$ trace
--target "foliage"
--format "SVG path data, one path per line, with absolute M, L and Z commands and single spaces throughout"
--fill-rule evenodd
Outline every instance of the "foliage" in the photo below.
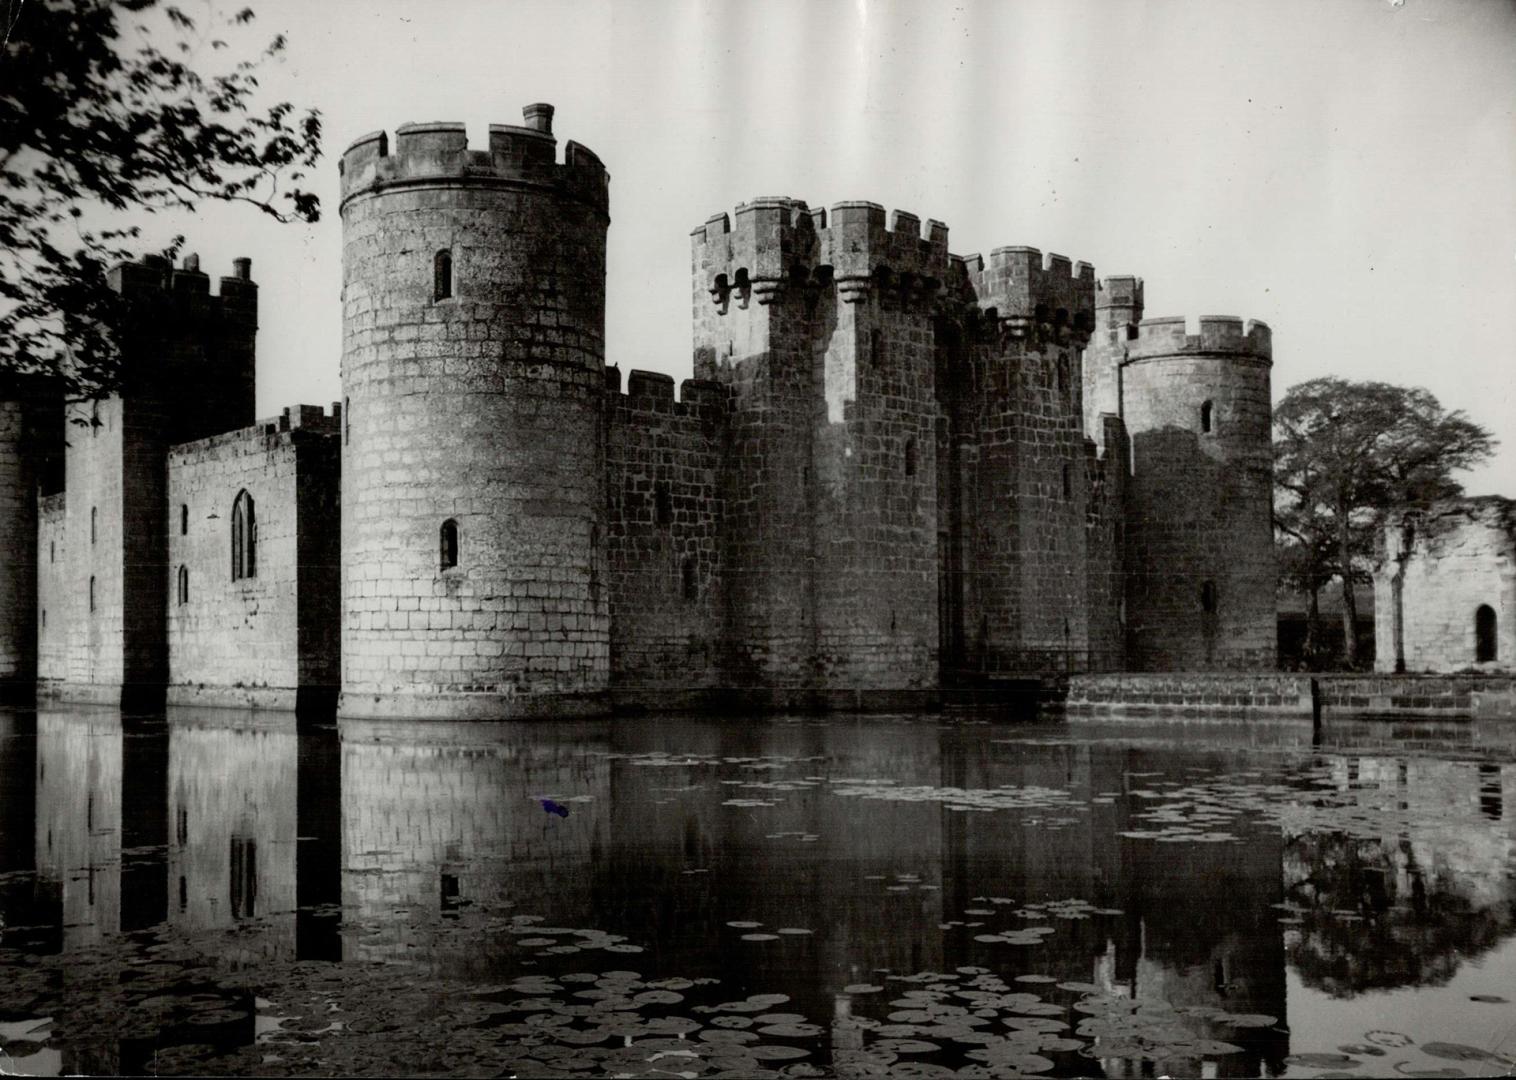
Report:
M 0 57 L 0 373 L 58 375 L 70 397 L 94 396 L 112 385 L 118 373 L 118 348 L 112 332 L 123 313 L 105 278 L 109 266 L 138 255 L 140 228 L 132 216 L 168 210 L 194 210 L 206 200 L 247 203 L 280 222 L 315 222 L 320 215 L 316 196 L 298 186 L 320 155 L 321 116 L 314 110 L 299 113 L 288 102 L 259 106 L 259 70 L 285 50 L 282 34 L 251 55 L 246 45 L 233 46 L 255 19 L 249 8 L 222 19 L 208 6 L 198 18 L 153 0 L 5 0 L 6 35 Z M 163 253 L 173 258 L 183 238 Z
M 1348 666 L 1357 665 L 1355 586 L 1367 582 L 1376 539 L 1384 525 L 1463 491 L 1453 474 L 1484 461 L 1495 448 L 1493 436 L 1460 411 L 1447 412 L 1429 391 L 1377 382 L 1354 382 L 1327 376 L 1293 386 L 1275 408 L 1275 519 L 1285 583 L 1312 595 L 1334 577 L 1342 582 Z

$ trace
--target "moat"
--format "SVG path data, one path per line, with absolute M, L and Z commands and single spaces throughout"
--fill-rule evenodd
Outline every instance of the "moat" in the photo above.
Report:
M 446 725 L 369 722 L 297 726 L 291 716 L 177 708 L 150 717 L 75 708 L 0 712 L 0 1061 L 8 1074 L 91 1074 L 820 1077 L 1507 1075 L 1516 1065 L 1516 725 L 1495 722 L 1255 724 L 1000 720 L 973 715 Z

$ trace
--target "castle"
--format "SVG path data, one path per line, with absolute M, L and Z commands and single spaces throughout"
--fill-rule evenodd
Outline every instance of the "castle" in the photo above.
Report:
M 1227 317 L 1143 319 L 1143 283 L 1021 246 L 954 256 L 945 224 L 860 201 L 819 209 L 789 198 L 762 198 L 710 218 L 692 234 L 694 379 L 615 369 L 603 363 L 608 173 L 594 153 L 571 140 L 558 156 L 550 106 L 533 104 L 522 126 L 490 126 L 487 149 L 469 149 L 462 124 L 414 124 L 357 139 L 340 159 L 344 248 L 342 402 L 253 422 L 257 288 L 243 259 L 213 296 L 196 259 L 123 265 L 112 278 L 136 316 L 122 334 L 125 369 L 118 393 L 64 407 L 41 386 L 11 379 L 0 412 L 0 676 L 14 693 L 110 702 L 134 699 L 279 708 L 340 697 L 340 715 L 475 718 L 597 714 L 613 707 L 883 707 L 929 703 L 943 687 L 1089 670 L 1271 669 L 1275 650 L 1268 327 Z

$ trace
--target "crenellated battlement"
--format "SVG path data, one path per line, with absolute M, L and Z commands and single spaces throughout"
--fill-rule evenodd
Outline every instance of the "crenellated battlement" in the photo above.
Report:
M 1202 316 L 1198 321 L 1198 333 L 1188 333 L 1187 318 L 1181 316 L 1143 319 L 1136 327 L 1136 336 L 1127 342 L 1127 355 L 1129 360 L 1184 354 L 1202 354 L 1217 353 L 1245 356 L 1272 362 L 1272 341 L 1270 328 L 1260 320 L 1245 320 L 1232 316 Z
M 617 365 L 607 365 L 605 369 L 606 394 L 612 395 L 612 405 L 621 409 L 709 419 L 718 416 L 726 410 L 727 388 L 716 382 L 697 379 L 686 379 L 681 382 L 676 400 L 674 377 L 663 373 L 634 369 L 628 372 L 625 393 L 622 392 L 621 373 Z
M 753 297 L 761 304 L 770 303 L 786 286 L 835 285 L 843 302 L 860 302 L 872 294 L 889 294 L 906 299 L 934 299 L 949 274 L 948 229 L 944 223 L 899 210 L 891 213 L 871 202 L 841 202 L 827 211 L 787 197 L 765 197 L 739 206 L 732 217 L 721 212 L 692 232 L 693 264 L 716 304 L 744 306 Z
M 965 257 L 962 264 L 975 301 L 982 310 L 993 309 L 1004 328 L 1014 337 L 1024 337 L 1035 327 L 1040 335 L 1049 335 L 1057 343 L 1069 336 L 1078 342 L 1087 338 L 1094 325 L 1095 295 L 1095 269 L 1084 261 L 1074 262 L 1062 255 L 1042 252 L 1034 247 L 1009 246 L 993 249 L 987 264 L 978 254 Z
M 561 163 L 556 156 L 557 141 L 550 130 L 554 108 L 542 102 L 524 107 L 525 125 L 489 125 L 487 149 L 470 149 L 465 124 L 454 122 L 409 123 L 396 129 L 392 147 L 386 131 L 370 132 L 351 143 L 339 161 L 342 205 L 362 194 L 412 186 L 450 184 L 552 187 L 604 212 L 608 205 L 608 173 L 597 155 L 574 140 L 566 143 Z
M 147 255 L 135 262 L 123 262 L 111 268 L 107 274 L 107 281 L 112 289 L 126 298 L 137 299 L 171 296 L 202 297 L 227 308 L 256 310 L 258 285 L 251 279 L 251 258 L 233 259 L 233 274 L 219 278 L 219 292 L 211 294 L 209 276 L 201 270 L 198 254 L 185 255 L 180 267 L 174 268 L 169 259 L 160 255 Z

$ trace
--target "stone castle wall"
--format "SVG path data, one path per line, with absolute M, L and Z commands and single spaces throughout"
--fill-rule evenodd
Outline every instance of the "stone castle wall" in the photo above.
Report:
M 36 601 L 37 588 L 38 496 L 55 490 L 54 466 L 62 449 L 60 404 L 57 396 L 39 379 L 0 378 L 0 551 L 7 556 L 0 563 L 0 702 L 30 698 L 37 676 L 39 617 Z
M 358 139 L 341 158 L 344 265 L 341 423 L 302 407 L 271 427 L 250 427 L 256 292 L 243 259 L 213 297 L 196 260 L 126 264 L 112 274 L 133 312 L 121 393 L 70 413 L 64 495 L 41 500 L 25 567 L 0 566 L 0 672 L 31 662 L 13 643 L 35 641 L 38 682 L 53 694 L 107 700 L 170 683 L 175 701 L 287 707 L 340 688 L 345 717 L 485 718 L 593 714 L 612 704 L 919 705 L 951 683 L 1096 670 L 1272 667 L 1274 642 L 1267 327 L 1206 318 L 1191 338 L 1180 320 L 1142 320 L 1142 283 L 1027 247 L 995 248 L 987 259 L 950 255 L 946 225 L 860 201 L 814 209 L 793 198 L 763 198 L 712 218 L 692 235 L 694 378 L 676 400 L 671 378 L 603 367 L 608 174 L 594 154 L 570 141 L 558 155 L 548 105 L 528 106 L 525 126 L 491 126 L 486 149 L 469 149 L 462 124 L 413 124 Z M 255 498 L 258 574 L 231 580 L 231 503 L 244 488 Z M 0 500 L 40 484 L 17 463 L 14 407 L 0 430 Z M 35 610 L 4 599 L 36 590 Z
M 607 516 L 605 581 L 595 586 L 607 591 L 610 628 L 610 680 L 619 701 L 645 700 L 662 705 L 691 700 L 721 685 L 724 633 L 724 556 L 721 531 L 723 500 L 720 483 L 726 420 L 724 391 L 714 384 L 685 380 L 677 403 L 671 377 L 633 370 L 623 396 L 618 369 L 607 369 Z
M 174 447 L 168 457 L 169 552 L 170 587 L 168 625 L 170 702 L 295 708 L 301 687 L 335 687 L 337 620 L 326 599 L 337 590 L 336 543 L 328 542 L 324 550 L 302 550 L 302 539 L 339 535 L 335 457 L 340 418 L 303 406 L 265 424 Z M 232 578 L 232 507 L 243 491 L 253 500 L 256 572 L 250 577 Z
M 603 577 L 604 493 L 603 334 L 607 213 L 605 169 L 588 150 L 569 142 L 562 164 L 555 160 L 549 108 L 532 108 L 527 128 L 492 126 L 488 150 L 469 150 L 462 124 L 406 125 L 397 132 L 393 153 L 383 132 L 359 140 L 342 156 L 344 249 L 343 367 L 344 427 L 342 710 L 346 715 L 527 715 L 598 710 L 607 686 L 609 639 L 605 600 L 592 595 L 593 581 Z M 446 522 L 455 522 L 457 565 L 443 566 L 440 536 Z
M 1374 574 L 1376 641 L 1383 642 L 1376 655 L 1376 671 L 1390 672 L 1516 671 L 1516 508 L 1516 503 L 1495 496 L 1443 503 L 1415 520 L 1408 531 L 1393 523 L 1384 532 L 1383 555 Z M 1495 654 L 1489 659 L 1480 660 L 1479 611 L 1487 606 L 1493 632 L 1486 644 Z

